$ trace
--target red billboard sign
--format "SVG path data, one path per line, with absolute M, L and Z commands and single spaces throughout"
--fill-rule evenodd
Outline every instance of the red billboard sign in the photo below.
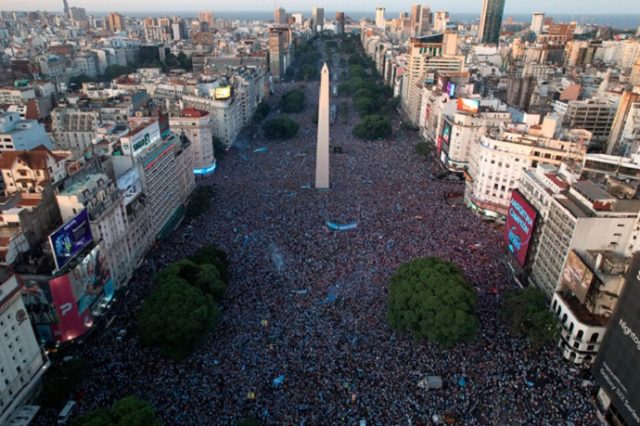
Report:
M 480 104 L 480 100 L 461 98 L 457 98 L 457 110 L 463 112 L 471 113 L 472 114 L 476 114 L 479 112 Z
M 65 274 L 49 281 L 51 292 L 53 297 L 55 310 L 59 319 L 58 328 L 62 335 L 56 340 L 63 342 L 73 339 L 84 334 L 86 330 L 85 326 L 77 305 L 69 279 L 69 274 Z
M 512 193 L 511 201 L 507 215 L 505 233 L 505 239 L 508 248 L 520 265 L 524 266 L 534 228 L 537 215 L 535 210 L 516 189 Z

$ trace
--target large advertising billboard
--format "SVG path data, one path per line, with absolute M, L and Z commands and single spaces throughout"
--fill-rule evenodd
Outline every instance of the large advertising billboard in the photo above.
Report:
M 638 371 L 640 367 L 640 315 L 638 311 L 638 300 L 640 300 L 640 254 L 635 254 L 626 278 L 626 283 L 609 323 L 606 333 L 594 364 L 592 372 L 598 383 L 606 392 L 617 411 L 629 425 L 640 424 L 640 375 Z
M 79 252 L 93 242 L 87 208 L 85 209 L 49 236 L 50 244 L 53 252 L 56 269 L 61 269 Z
M 457 87 L 455 83 L 449 82 L 447 84 L 446 91 L 450 98 L 454 98 L 456 95 L 456 91 Z
M 217 100 L 224 100 L 230 98 L 232 94 L 232 91 L 231 86 L 221 86 L 223 87 L 219 87 L 215 88 L 214 93 L 214 98 Z
M 583 303 L 584 303 L 590 288 L 594 280 L 594 274 L 586 264 L 574 250 L 571 250 L 567 258 L 563 271 L 561 280 L 564 287 L 568 289 Z
M 505 233 L 505 239 L 508 248 L 520 265 L 524 267 L 534 229 L 537 214 L 535 210 L 524 198 L 518 190 L 513 190 L 511 201 L 507 215 Z
M 122 138 L 121 139 L 121 143 L 122 151 L 127 155 L 133 156 L 134 158 L 161 139 L 160 124 L 157 120 L 144 127 L 134 133 Z M 166 124 L 162 123 L 163 127 Z
M 23 298 L 29 315 L 39 337 L 40 341 L 48 343 L 65 342 L 83 335 L 92 325 L 94 321 L 94 314 L 93 309 L 97 302 L 101 300 L 108 302 L 113 298 L 115 289 L 111 274 L 108 268 L 105 255 L 98 245 L 69 272 L 50 278 L 45 276 L 29 277 L 24 277 Z
M 472 114 L 476 114 L 479 112 L 480 104 L 480 100 L 461 98 L 457 98 L 457 110 L 462 112 L 466 112 Z

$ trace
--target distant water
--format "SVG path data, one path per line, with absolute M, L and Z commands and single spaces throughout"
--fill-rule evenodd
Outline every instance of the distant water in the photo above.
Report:
M 620 29 L 636 29 L 640 24 L 640 14 L 548 14 L 557 22 L 566 22 L 575 21 L 581 24 L 595 24 L 614 27 Z M 215 17 L 226 20 L 235 20 L 247 22 L 256 21 L 266 21 L 273 20 L 273 11 L 224 11 L 218 12 L 214 11 Z M 129 16 L 140 18 L 150 16 L 154 17 L 165 16 L 178 16 L 186 18 L 197 16 L 197 11 L 154 11 L 152 12 L 121 12 Z M 450 13 L 450 21 L 469 23 L 479 20 L 479 14 L 469 13 Z M 344 13 L 353 19 L 358 20 L 364 18 L 374 18 L 375 11 L 353 11 Z M 505 14 L 505 19 L 512 17 L 515 22 L 531 22 L 531 14 Z M 335 17 L 335 11 L 325 10 L 325 18 L 329 20 Z M 386 17 L 390 19 L 399 16 L 399 12 L 386 11 Z M 291 13 L 301 13 L 306 17 L 310 17 L 312 11 L 287 11 Z M 109 12 L 95 12 L 90 13 L 99 16 L 105 15 Z

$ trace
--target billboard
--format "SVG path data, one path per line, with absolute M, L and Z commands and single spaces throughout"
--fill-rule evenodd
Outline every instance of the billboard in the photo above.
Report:
M 449 82 L 447 84 L 446 91 L 450 98 L 451 96 L 451 98 L 455 97 L 456 89 L 457 87 L 455 83 Z
M 145 150 L 145 149 L 161 139 L 160 127 L 158 121 L 155 121 L 147 126 L 126 137 L 121 138 L 121 143 L 122 149 L 125 154 L 135 157 Z
M 99 300 L 109 301 L 113 298 L 115 290 L 110 271 L 107 265 L 106 258 L 101 248 L 97 246 L 69 272 L 53 277 L 40 276 L 24 277 L 23 298 L 28 313 L 39 337 L 40 341 L 50 343 L 68 341 L 83 335 L 92 326 L 94 319 L 92 309 Z
M 232 93 L 231 86 L 221 86 L 223 87 L 219 87 L 215 88 L 214 93 L 214 98 L 217 100 L 224 100 L 230 98 Z
M 640 300 L 640 254 L 636 254 L 633 259 L 626 278 L 626 283 L 619 298 L 593 367 L 592 372 L 598 383 L 610 398 L 611 402 L 627 424 L 640 424 L 640 375 L 637 371 L 640 367 L 640 316 L 638 312 L 638 300 Z
M 590 269 L 575 251 L 576 250 L 571 250 L 565 263 L 561 278 L 563 286 L 571 291 L 579 299 L 581 303 L 584 303 L 590 288 L 594 280 L 594 274 Z
M 451 133 L 452 128 L 451 124 L 445 121 L 443 124 L 442 137 L 444 143 L 449 144 Z
M 520 265 L 524 267 L 531 239 L 534 229 L 537 214 L 535 210 L 524 198 L 518 190 L 513 190 L 510 205 L 507 214 L 505 232 L 505 240 L 508 248 Z
M 457 98 L 457 110 L 460 111 L 469 113 L 473 114 L 477 114 L 479 112 L 480 102 L 479 100 L 470 99 L 462 98 Z
M 56 269 L 60 269 L 66 265 L 69 261 L 72 258 L 84 248 L 92 243 L 93 239 L 91 231 L 87 209 L 85 209 L 49 236 L 50 244 L 53 252 Z

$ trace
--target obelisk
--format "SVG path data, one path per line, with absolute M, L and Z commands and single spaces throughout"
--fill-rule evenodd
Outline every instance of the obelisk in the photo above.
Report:
M 329 70 L 325 62 L 321 71 L 318 114 L 317 139 L 315 189 L 329 189 L 329 105 L 330 100 L 329 93 L 330 85 Z

